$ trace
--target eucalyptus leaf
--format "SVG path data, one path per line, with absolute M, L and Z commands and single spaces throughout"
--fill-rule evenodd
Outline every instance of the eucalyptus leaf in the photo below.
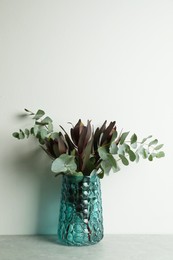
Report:
M 117 147 L 116 143 L 112 143 L 110 146 L 109 150 L 111 154 L 117 154 L 118 152 L 118 145 Z
M 42 145 L 46 144 L 45 143 L 43 139 L 41 138 L 39 138 L 39 143 Z
M 164 145 L 165 144 L 159 144 L 161 145 L 157 145 L 154 149 L 154 150 L 158 150 L 162 148 Z
M 153 157 L 151 153 L 148 158 L 149 161 L 153 161 Z
M 54 132 L 50 134 L 50 138 L 54 140 L 58 138 L 59 138 L 59 133 L 58 132 Z
M 114 142 L 117 137 L 118 133 L 117 135 L 117 131 L 114 131 L 114 132 L 111 139 L 111 143 Z
M 43 110 L 39 109 L 36 113 L 34 117 L 32 118 L 36 120 L 37 120 L 41 118 L 45 113 Z
M 108 153 L 105 147 L 99 147 L 98 150 L 99 155 L 102 160 L 106 160 L 107 158 Z
M 135 161 L 136 157 L 135 153 L 131 150 L 128 151 L 128 152 L 130 160 L 130 161 L 134 162 L 132 161 Z
M 59 173 L 68 171 L 67 170 L 67 169 L 64 162 L 61 158 L 58 158 L 54 160 L 51 167 L 52 172 Z
M 118 152 L 118 154 L 120 154 L 124 156 L 127 148 L 127 145 L 125 144 L 121 144 L 123 145 L 119 145 Z
M 19 137 L 19 133 L 17 132 L 15 132 L 11 135 L 14 137 L 18 139 L 21 139 Z
M 24 139 L 25 137 L 25 136 L 24 132 L 20 129 L 19 134 L 19 139 Z
M 34 128 L 33 126 L 30 130 L 30 134 L 34 135 Z
M 39 131 L 39 126 L 38 125 L 34 125 L 33 132 L 36 137 Z
M 152 138 L 152 135 L 149 135 L 149 136 L 143 139 L 141 143 L 142 145 L 145 141 L 146 143 L 146 140 Z
M 148 152 L 143 146 L 140 151 L 141 156 L 142 154 L 143 159 L 146 159 L 148 156 Z
M 50 122 L 49 121 L 48 127 L 48 131 L 49 133 L 53 132 L 53 124 Z
M 165 153 L 163 151 L 159 151 L 161 152 L 156 153 L 156 158 L 160 158 L 165 157 Z
M 109 174 L 110 171 L 112 167 L 109 162 L 110 161 L 105 160 L 101 162 L 101 166 L 104 172 L 104 173 Z
M 40 135 L 42 139 L 45 139 L 46 138 L 48 133 L 47 130 L 42 128 L 40 131 Z
M 25 134 L 27 138 L 29 137 L 30 133 L 31 132 L 27 129 L 25 129 Z
M 98 173 L 98 177 L 101 179 L 103 179 L 104 175 L 104 171 L 102 169 L 102 171 Z
M 111 167 L 116 169 L 117 167 L 117 163 L 114 157 L 110 154 L 108 154 L 107 157 L 107 161 L 109 161 L 109 162 L 111 166 Z
M 120 171 L 119 165 L 118 164 L 116 160 L 116 167 L 112 167 L 113 172 L 115 173 L 119 171 Z
M 130 143 L 132 144 L 136 143 L 137 139 L 137 135 L 135 133 L 131 136 Z
M 47 124 L 52 123 L 52 119 L 51 118 L 47 116 L 48 117 L 46 117 L 40 122 L 43 124 Z
M 133 143 L 132 142 L 131 146 L 134 150 L 135 149 L 137 148 L 137 142 Z
M 121 154 L 119 154 L 119 156 L 122 162 L 125 166 L 129 165 L 129 162 L 126 157 Z
M 130 132 L 125 132 L 121 135 L 120 140 L 120 144 L 123 144 L 125 140 L 129 133 Z
M 156 140 L 155 138 L 154 140 L 150 142 L 148 146 L 156 145 L 158 142 L 157 138 Z
M 75 157 L 70 155 L 64 154 L 63 154 L 58 157 L 58 158 L 53 161 L 52 165 L 51 170 L 56 173 L 63 172 L 70 172 L 72 175 L 75 171 L 76 173 L 77 166 L 75 162 Z

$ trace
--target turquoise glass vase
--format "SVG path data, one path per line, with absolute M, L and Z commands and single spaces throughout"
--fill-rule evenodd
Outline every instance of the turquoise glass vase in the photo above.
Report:
M 76 176 L 63 176 L 62 185 L 61 199 L 59 220 L 58 229 L 58 237 L 61 244 L 76 246 L 91 245 L 99 242 L 103 237 L 103 227 L 102 206 L 101 193 L 100 180 L 98 176 L 95 174 L 91 176 L 78 177 Z

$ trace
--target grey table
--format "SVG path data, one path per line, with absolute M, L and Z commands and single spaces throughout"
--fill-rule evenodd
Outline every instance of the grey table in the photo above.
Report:
M 72 247 L 59 245 L 56 240 L 56 236 L 0 236 L 0 260 L 60 260 L 64 260 L 68 259 L 73 260 L 141 260 L 173 260 L 173 235 L 105 235 L 104 239 L 99 243 L 95 245 L 90 246 L 78 247 Z

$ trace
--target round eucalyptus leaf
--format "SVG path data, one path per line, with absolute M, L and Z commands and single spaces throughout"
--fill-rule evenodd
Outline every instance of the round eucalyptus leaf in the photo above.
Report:
M 156 145 L 158 142 L 157 138 L 156 140 L 155 138 L 154 140 L 150 142 L 148 146 Z
M 14 137 L 18 139 L 21 139 L 19 137 L 19 133 L 17 132 L 15 132 L 11 135 Z
M 137 135 L 134 133 L 131 137 L 130 141 L 131 143 L 132 144 L 136 143 L 137 139 Z
M 19 139 L 24 139 L 25 137 L 25 136 L 24 132 L 20 129 L 19 135 Z
M 165 157 L 165 153 L 162 151 L 161 151 L 156 154 L 156 158 L 160 158 Z
M 151 153 L 148 158 L 149 161 L 153 161 L 153 157 Z
M 129 162 L 126 157 L 120 154 L 119 155 L 119 156 L 122 162 L 125 166 L 129 165 Z
M 154 149 L 154 150 L 158 150 L 162 148 L 164 144 L 159 144 L 161 145 L 157 145 Z
M 131 150 L 128 151 L 128 152 L 130 160 L 130 161 L 134 162 L 132 161 L 135 161 L 136 157 L 135 153 Z

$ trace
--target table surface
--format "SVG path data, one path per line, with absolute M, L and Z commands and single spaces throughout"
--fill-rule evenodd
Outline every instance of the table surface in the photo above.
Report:
M 61 260 L 71 259 L 72 260 L 118 260 L 173 260 L 173 235 L 105 235 L 102 241 L 95 245 L 89 246 L 77 247 L 58 245 L 56 236 L 18 236 L 0 236 L 0 260 Z

